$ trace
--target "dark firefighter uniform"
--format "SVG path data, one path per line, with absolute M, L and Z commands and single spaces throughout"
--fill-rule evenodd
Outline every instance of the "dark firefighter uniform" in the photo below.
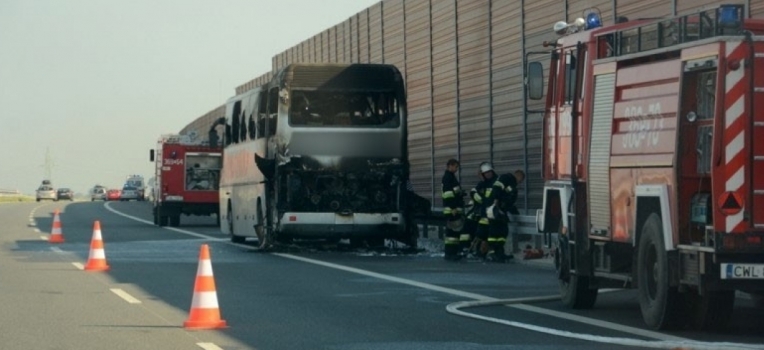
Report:
M 460 235 L 462 231 L 464 223 L 463 210 L 464 203 L 462 197 L 463 193 L 458 180 L 453 172 L 447 169 L 442 178 L 442 197 L 444 208 L 443 213 L 446 219 L 446 226 L 444 254 L 446 260 L 457 260 L 460 256 Z
M 484 199 L 485 208 L 485 214 L 488 221 L 488 243 L 490 251 L 493 252 L 493 257 L 497 262 L 502 262 L 513 256 L 505 254 L 505 246 L 509 230 L 509 219 L 507 214 L 519 215 L 519 212 L 515 205 L 518 194 L 517 186 L 518 182 L 516 178 L 513 174 L 505 174 L 495 177 L 491 184 L 491 189 L 486 191 L 487 193 Z
M 470 194 L 470 200 L 465 207 L 465 220 L 464 227 L 459 237 L 460 243 L 460 249 L 464 257 L 473 252 L 472 245 L 478 226 L 479 214 L 479 205 L 477 205 Z
M 481 205 L 480 218 L 478 222 L 477 238 L 481 240 L 481 248 L 478 255 L 482 257 L 489 257 L 501 263 L 507 259 L 504 248 L 509 231 L 507 213 L 518 214 L 514 204 L 517 198 L 517 180 L 513 174 L 506 174 L 498 176 L 495 172 L 491 163 L 485 162 L 480 165 L 480 172 L 483 179 L 476 187 L 472 195 L 474 200 Z

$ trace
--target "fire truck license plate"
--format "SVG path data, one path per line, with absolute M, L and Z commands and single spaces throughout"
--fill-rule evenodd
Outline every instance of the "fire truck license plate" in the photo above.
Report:
M 764 279 L 764 264 L 739 264 L 721 263 L 721 279 Z

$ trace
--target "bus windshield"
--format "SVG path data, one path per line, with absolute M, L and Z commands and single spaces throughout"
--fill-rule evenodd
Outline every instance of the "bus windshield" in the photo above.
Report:
M 319 127 L 346 127 L 397 128 L 400 124 L 399 104 L 395 94 L 391 91 L 384 92 L 376 91 L 332 91 L 310 90 L 293 90 L 292 95 L 289 116 L 289 122 L 291 126 Z

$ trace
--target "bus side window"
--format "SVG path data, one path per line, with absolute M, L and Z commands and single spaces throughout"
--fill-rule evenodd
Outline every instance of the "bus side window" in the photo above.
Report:
M 240 134 L 240 123 L 241 105 L 241 101 L 236 101 L 233 108 L 232 118 L 231 137 L 232 135 L 231 142 L 234 143 L 238 143 Z
M 240 119 L 240 141 L 243 142 L 247 139 L 248 132 L 247 127 L 248 126 L 246 118 L 246 110 L 242 110 L 242 111 Z
M 266 91 L 261 91 L 258 97 L 258 106 L 256 128 L 256 138 L 261 138 L 267 136 L 264 134 L 265 130 L 265 126 L 267 106 Z
M 267 119 L 268 117 L 267 127 L 267 131 L 266 136 L 271 136 L 276 134 L 278 117 L 279 105 L 279 87 L 275 87 L 269 90 L 268 96 Z
M 254 118 L 255 116 L 254 112 L 250 114 L 248 120 L 249 139 L 252 140 L 256 139 L 256 126 Z

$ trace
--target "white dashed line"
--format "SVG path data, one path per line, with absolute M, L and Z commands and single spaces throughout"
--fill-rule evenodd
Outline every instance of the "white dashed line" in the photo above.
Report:
M 224 350 L 213 343 L 197 343 L 197 345 L 201 348 L 205 350 Z
M 46 241 L 48 240 L 48 237 L 46 236 L 40 236 L 40 239 Z
M 73 262 L 72 265 L 73 265 L 80 270 L 84 270 L 84 265 L 80 263 L 76 262 Z
M 117 295 L 126 301 L 131 304 L 141 304 L 141 301 L 135 298 L 128 293 L 121 289 L 115 288 L 111 288 L 110 290 Z
M 50 250 L 54 252 L 59 254 L 63 254 L 65 252 L 60 249 L 61 248 L 55 247 L 50 247 Z

